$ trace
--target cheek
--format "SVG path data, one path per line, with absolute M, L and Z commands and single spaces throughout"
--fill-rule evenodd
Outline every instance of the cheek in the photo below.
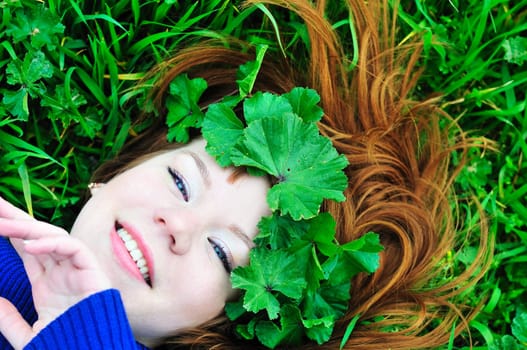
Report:
M 169 335 L 175 329 L 179 329 L 190 328 L 199 326 L 221 314 L 225 306 L 230 283 L 213 283 L 214 279 L 206 280 L 207 276 L 203 275 L 201 280 L 197 281 L 191 278 L 186 278 L 180 281 L 178 285 L 171 292 L 169 306 L 160 313 L 165 313 L 166 317 L 161 317 L 162 322 L 158 326 L 162 328 L 169 327 L 165 330 Z M 159 329 L 158 331 L 164 332 Z
M 110 196 L 118 198 L 124 198 L 130 200 L 140 200 L 138 199 L 146 200 L 150 197 L 154 197 L 159 192 L 163 185 L 163 173 L 160 171 L 155 171 L 151 169 L 141 169 L 142 171 L 138 169 L 130 170 L 130 173 L 125 173 L 111 181 L 107 184 L 105 189 Z
M 85 204 L 77 216 L 70 232 L 73 236 L 80 237 L 85 236 L 90 237 L 97 234 L 102 230 L 106 230 L 110 228 L 111 224 L 111 218 L 108 214 L 110 211 L 111 203 L 107 201 L 101 200 L 97 197 L 91 197 Z M 110 233 L 105 231 L 104 233 Z
M 229 279 L 224 276 L 219 277 L 207 271 L 208 267 L 201 265 L 191 270 L 183 269 L 186 273 L 180 274 L 181 270 L 172 268 L 171 273 L 178 278 L 172 279 L 158 289 L 154 289 L 149 295 L 137 294 L 135 290 L 126 289 L 121 291 L 128 315 L 135 333 L 145 337 L 163 338 L 184 329 L 200 326 L 206 322 L 211 320 L 222 313 L 229 293 L 231 291 Z M 138 304 L 137 300 L 145 300 Z
M 226 302 L 232 290 L 230 286 L 230 282 L 228 278 L 224 277 L 220 278 L 213 273 L 202 272 L 193 276 L 186 275 L 188 278 L 179 282 L 180 298 L 184 302 L 180 304 L 182 308 L 181 315 L 186 319 L 191 322 L 193 326 L 199 325 L 219 315 L 223 310 Z

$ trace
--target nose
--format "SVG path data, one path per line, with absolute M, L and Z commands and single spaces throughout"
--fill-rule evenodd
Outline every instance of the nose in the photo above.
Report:
M 161 208 L 156 211 L 154 215 L 154 220 L 157 225 L 161 226 L 163 232 L 167 235 L 169 247 L 172 252 L 178 255 L 182 255 L 188 252 L 192 245 L 193 239 L 198 229 L 198 221 L 196 215 L 187 210 L 176 210 L 173 208 Z

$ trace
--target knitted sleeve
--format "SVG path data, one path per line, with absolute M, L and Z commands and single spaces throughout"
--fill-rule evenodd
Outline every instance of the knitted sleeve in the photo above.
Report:
M 48 350 L 55 349 L 82 350 L 89 349 L 94 350 L 101 349 L 148 349 L 135 341 L 125 313 L 123 305 L 118 291 L 114 289 L 110 289 L 92 295 L 72 307 L 52 322 L 37 335 L 24 349 L 29 350 Z
M 22 260 L 7 239 L 0 237 L 0 296 L 10 300 L 29 323 L 33 323 L 37 317 L 34 307 L 31 292 L 31 286 L 23 265 Z
M 35 322 L 38 317 L 34 308 L 31 291 L 31 286 L 23 265 L 23 263 L 19 256 L 7 239 L 0 237 L 0 296 L 7 299 L 13 304 L 28 323 L 31 324 Z M 13 349 L 2 334 L 0 334 L 0 349 L 4 350 Z

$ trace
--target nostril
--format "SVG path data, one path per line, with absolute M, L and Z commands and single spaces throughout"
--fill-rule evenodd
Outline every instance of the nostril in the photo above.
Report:
M 174 237 L 175 236 L 170 235 L 170 239 L 169 243 L 170 249 L 172 252 L 177 253 L 176 250 L 176 241 Z
M 163 217 L 162 215 L 155 215 L 155 219 L 154 217 L 155 222 L 160 223 L 158 224 L 166 225 L 166 221 Z

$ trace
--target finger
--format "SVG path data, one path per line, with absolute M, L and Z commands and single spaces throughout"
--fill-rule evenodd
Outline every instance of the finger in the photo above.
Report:
M 1 197 L 0 198 L 0 217 L 5 218 L 17 219 L 34 220 L 34 218 L 32 217 L 27 213 L 8 202 Z
M 39 239 L 45 237 L 67 235 L 68 233 L 64 229 L 45 222 L 35 220 L 15 219 L 0 218 L 0 235 L 12 238 L 17 238 L 27 240 Z
M 15 243 L 20 246 L 20 250 L 17 250 L 19 255 L 23 261 L 24 267 L 27 273 L 30 277 L 36 278 L 42 274 L 45 270 L 45 266 L 34 256 L 25 252 L 25 248 L 26 242 L 30 241 L 22 241 L 18 239 L 14 239 L 13 246 Z
M 24 250 L 24 241 L 21 239 L 16 239 L 11 238 L 10 241 L 13 246 L 22 260 L 26 271 L 30 276 L 34 276 L 38 277 L 42 273 L 44 269 L 42 265 L 35 257 L 30 254 L 27 254 Z
M 63 282 L 65 282 L 72 291 L 81 292 L 87 295 L 106 289 L 111 288 L 111 283 L 100 267 L 96 258 L 90 250 L 85 246 L 83 242 L 75 238 L 70 236 L 66 237 L 54 237 L 46 238 L 26 243 L 25 248 L 40 264 L 44 269 L 43 275 L 56 272 L 55 268 L 61 269 L 60 274 Z
M 12 303 L 5 299 L 0 297 L 0 332 L 15 349 L 22 349 L 33 337 L 33 331 L 31 327 L 23 318 L 19 312 Z
M 68 235 L 68 236 L 49 237 L 27 242 L 24 247 L 25 251 L 33 255 L 46 255 L 52 258 L 56 264 L 67 260 L 70 263 L 77 269 L 94 269 L 98 267 L 96 259 L 86 246 L 82 242 L 75 238 Z

